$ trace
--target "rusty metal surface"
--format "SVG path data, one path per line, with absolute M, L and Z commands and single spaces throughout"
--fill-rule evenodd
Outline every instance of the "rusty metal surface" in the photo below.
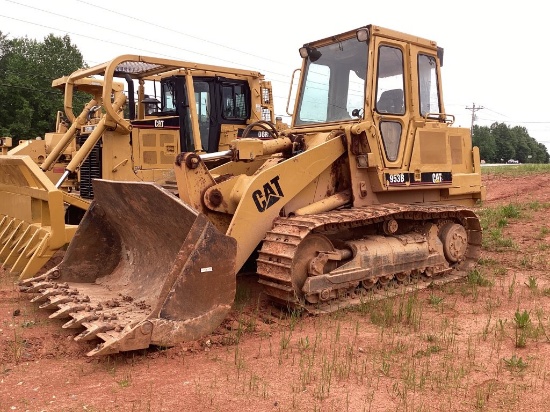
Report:
M 433 282 L 443 283 L 465 275 L 475 264 L 480 255 L 481 239 L 481 228 L 479 220 L 475 213 L 469 209 L 458 206 L 446 205 L 424 205 L 387 204 L 360 208 L 353 208 L 313 215 L 277 219 L 272 230 L 267 234 L 258 258 L 258 273 L 265 292 L 276 302 L 305 309 L 314 313 L 332 311 L 345 306 L 360 304 L 362 300 L 361 295 L 374 290 L 387 292 L 387 284 L 401 284 L 400 293 L 426 286 Z M 300 260 L 306 259 L 301 251 L 302 242 L 312 235 L 325 234 L 336 236 L 342 232 L 360 229 L 359 238 L 378 224 L 384 229 L 384 223 L 395 219 L 410 223 L 411 227 L 430 222 L 444 226 L 453 220 L 455 224 L 452 234 L 461 232 L 456 225 L 461 228 L 467 236 L 467 245 L 461 246 L 463 257 L 457 262 L 449 261 L 443 268 L 439 258 L 435 259 L 433 253 L 425 263 L 417 262 L 415 267 L 421 268 L 425 265 L 428 270 L 414 270 L 408 269 L 407 273 L 397 272 L 389 275 L 376 268 L 365 268 L 365 279 L 353 278 L 354 282 L 344 282 L 322 291 L 327 294 L 327 301 L 319 303 L 305 295 L 302 287 L 307 289 L 312 284 L 327 284 L 319 281 L 304 283 L 303 262 L 297 262 L 296 257 Z M 327 280 L 335 282 L 340 277 L 323 275 Z M 449 241 L 445 241 L 445 247 L 449 249 Z
M 80 225 L 61 263 L 42 276 L 21 282 L 22 291 L 39 294 L 34 298 L 45 309 L 53 310 L 52 317 L 65 317 L 69 319 L 64 327 L 84 327 L 83 331 L 75 339 L 80 340 L 99 339 L 103 341 L 88 355 L 99 355 L 144 348 L 153 345 L 171 346 L 178 342 L 195 339 L 211 332 L 221 323 L 230 309 L 234 299 L 236 283 L 235 269 L 236 241 L 221 233 L 201 214 L 190 208 L 172 194 L 155 184 L 140 182 L 118 182 L 95 180 L 94 185 L 95 198 Z

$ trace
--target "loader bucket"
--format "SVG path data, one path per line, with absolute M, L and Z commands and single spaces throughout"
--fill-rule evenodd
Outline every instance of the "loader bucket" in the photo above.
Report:
M 205 216 L 188 206 L 180 199 L 158 185 L 144 182 L 117 182 L 97 179 L 93 181 L 95 197 L 80 224 L 60 264 L 43 275 L 20 283 L 23 291 L 40 293 L 32 300 L 44 303 L 40 307 L 54 310 L 50 318 L 67 318 L 64 328 L 85 328 L 74 340 L 91 340 L 97 338 L 103 341 L 87 355 L 101 355 L 146 348 L 150 345 L 171 346 L 179 342 L 197 339 L 210 333 L 220 325 L 230 310 L 235 296 L 236 280 L 235 271 L 236 241 L 215 228 Z
M 68 195 L 57 189 L 47 176 L 29 156 L 15 155 L 0 156 L 0 264 L 7 272 L 18 273 L 21 280 L 36 275 L 58 250 L 63 248 L 70 241 L 76 230 L 76 225 L 65 225 L 65 199 Z

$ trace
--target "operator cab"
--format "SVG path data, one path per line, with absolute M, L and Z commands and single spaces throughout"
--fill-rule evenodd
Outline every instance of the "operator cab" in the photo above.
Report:
M 210 153 L 218 151 L 220 133 L 223 124 L 245 125 L 251 113 L 251 92 L 247 81 L 231 79 L 220 77 L 192 76 L 193 91 L 187 92 L 186 76 L 176 76 L 164 77 L 160 83 L 160 99 L 149 96 L 142 100 L 141 104 L 145 105 L 145 119 L 132 121 L 132 125 L 136 128 L 150 128 L 166 130 L 179 130 L 179 147 L 175 152 L 184 152 L 193 151 Z M 198 133 L 198 139 L 194 138 L 194 133 Z

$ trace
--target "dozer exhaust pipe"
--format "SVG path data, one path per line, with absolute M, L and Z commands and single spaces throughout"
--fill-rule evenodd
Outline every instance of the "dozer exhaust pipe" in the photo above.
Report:
M 22 290 L 41 293 L 32 300 L 43 302 L 41 308 L 56 310 L 50 317 L 69 319 L 64 328 L 86 328 L 74 340 L 103 339 L 102 343 L 87 355 L 104 355 L 125 351 L 146 348 L 150 345 L 171 346 L 179 342 L 197 339 L 214 331 L 227 315 L 234 301 L 236 284 L 235 262 L 237 241 L 216 229 L 205 216 L 191 208 L 178 198 L 154 183 L 105 181 L 97 179 L 93 181 L 95 197 L 79 226 L 60 264 L 41 276 L 21 282 Z

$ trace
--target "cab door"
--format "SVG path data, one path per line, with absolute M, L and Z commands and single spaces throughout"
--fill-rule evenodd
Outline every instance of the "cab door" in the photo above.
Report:
M 374 121 L 378 131 L 379 145 L 384 169 L 394 169 L 398 170 L 404 168 L 404 156 L 407 128 L 410 119 L 409 96 L 409 89 L 405 87 L 408 74 L 407 57 L 407 46 L 404 42 L 393 41 L 383 38 L 377 38 L 375 42 L 375 57 L 374 100 L 373 104 L 374 110 Z M 406 174 L 398 173 L 389 175 L 398 180 Z M 394 182 L 406 184 L 403 178 L 403 182 Z

